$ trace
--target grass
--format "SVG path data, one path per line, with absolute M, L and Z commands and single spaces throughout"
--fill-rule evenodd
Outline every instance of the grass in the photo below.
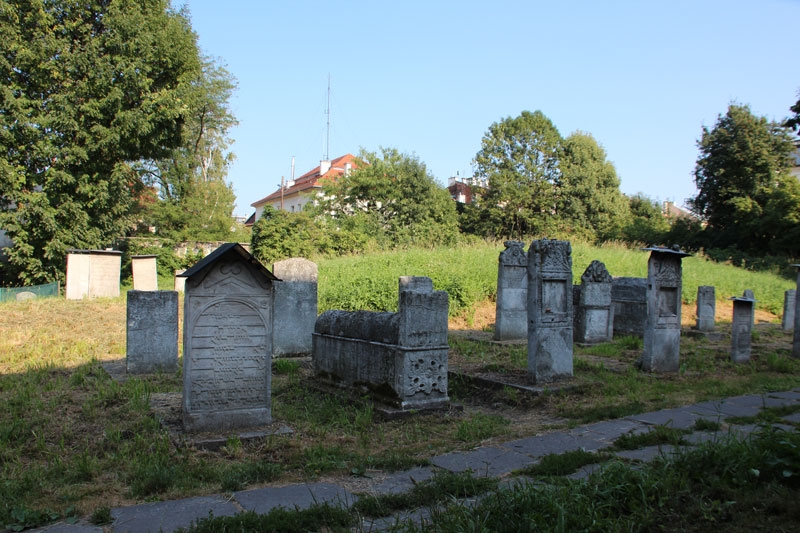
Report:
M 575 348 L 575 377 L 568 390 L 553 389 L 537 396 L 514 386 L 491 391 L 455 378 L 450 381 L 450 394 L 464 409 L 388 421 L 378 418 L 370 399 L 315 388 L 309 367 L 295 360 L 276 360 L 272 384 L 273 419 L 292 428 L 293 433 L 244 442 L 232 435 L 218 451 L 177 446 L 149 406 L 154 395 L 181 393 L 181 372 L 114 380 L 102 365 L 125 357 L 125 294 L 118 298 L 76 301 L 57 298 L 1 304 L 0 313 L 0 455 L 0 526 L 33 527 L 58 517 L 85 516 L 107 521 L 107 509 L 134 503 L 231 492 L 275 482 L 286 483 L 329 477 L 357 477 L 427 465 L 432 456 L 584 423 L 739 394 L 784 390 L 800 386 L 800 362 L 788 356 L 791 337 L 772 327 L 760 330 L 750 364 L 734 365 L 727 359 L 726 348 L 701 339 L 682 338 L 682 371 L 676 375 L 652 376 L 632 369 L 641 349 L 641 340 L 630 336 L 599 347 Z M 387 309 L 396 304 L 397 275 L 430 275 L 437 287 L 451 291 L 451 303 L 457 302 L 455 315 L 469 317 L 473 301 L 485 302 L 493 296 L 499 247 L 488 247 L 412 252 L 320 261 L 320 307 Z M 450 366 L 465 372 L 491 372 L 512 379 L 527 372 L 526 346 L 502 345 L 450 335 Z M 577 278 L 591 258 L 608 259 L 607 265 L 614 275 L 644 275 L 633 271 L 646 263 L 646 255 L 611 247 L 591 249 L 575 245 L 574 265 Z M 734 268 L 715 264 L 713 272 L 725 276 Z M 742 288 L 758 289 L 745 272 Z M 358 299 L 371 293 L 361 287 L 373 287 L 374 303 Z M 361 283 L 372 271 L 375 282 Z M 773 276 L 772 283 L 779 287 L 784 281 Z

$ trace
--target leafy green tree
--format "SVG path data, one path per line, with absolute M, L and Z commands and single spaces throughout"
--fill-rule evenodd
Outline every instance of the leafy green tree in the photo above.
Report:
M 647 245 L 666 245 L 671 243 L 666 242 L 670 229 L 670 223 L 663 214 L 658 202 L 647 197 L 641 193 L 628 198 L 631 220 L 623 230 L 623 238 L 629 242 Z
M 569 224 L 574 230 L 593 239 L 606 240 L 620 237 L 621 230 L 629 221 L 630 217 L 628 201 L 620 190 L 620 182 L 613 164 L 606 159 L 606 152 L 590 134 L 576 132 L 565 139 L 562 144 L 559 165 L 561 173 L 557 183 L 557 214 L 562 223 Z
M 784 125 L 789 128 L 796 131 L 800 128 L 800 99 L 799 97 L 796 103 L 790 107 L 790 111 L 794 114 L 786 120 Z
M 695 169 L 695 182 L 699 192 L 691 201 L 692 209 L 706 220 L 710 246 L 723 248 L 733 246 L 750 251 L 764 251 L 773 236 L 766 233 L 767 227 L 762 222 L 762 218 L 768 215 L 768 204 L 776 189 L 787 180 L 790 161 L 789 157 L 794 148 L 786 128 L 763 117 L 755 117 L 747 106 L 731 104 L 725 116 L 719 116 L 713 129 L 704 127 L 701 138 L 698 142 L 700 153 Z
M 156 188 L 160 201 L 149 204 L 139 217 L 148 221 L 147 226 L 155 226 L 158 235 L 185 240 L 230 240 L 235 197 L 231 185 L 224 180 L 234 156 L 228 149 L 231 142 L 227 133 L 237 122 L 229 106 L 229 101 L 236 84 L 228 71 L 208 58 L 204 58 L 202 70 L 190 85 L 190 89 L 184 100 L 187 110 L 182 128 L 182 143 L 161 160 L 141 162 L 140 170 L 146 183 Z
M 458 236 L 456 208 L 446 189 L 438 184 L 428 172 L 425 165 L 416 157 L 400 153 L 396 149 L 384 148 L 378 153 L 362 151 L 359 156 L 362 161 L 352 172 L 324 185 L 324 197 L 320 199 L 315 209 L 320 216 L 332 219 L 351 228 L 360 227 L 368 237 L 376 239 L 379 244 L 389 246 L 412 244 L 436 245 L 454 243 Z
M 134 161 L 163 158 L 181 143 L 182 126 L 187 118 L 185 98 L 192 94 L 191 84 L 197 80 L 201 65 L 195 35 L 186 16 L 171 9 L 168 0 L 0 0 L 0 170 L 0 225 L 14 242 L 3 270 L 5 279 L 18 283 L 49 281 L 62 278 L 68 248 L 102 248 L 124 233 L 132 223 L 131 210 L 143 192 L 141 178 L 131 166 Z
M 306 212 L 292 213 L 276 209 L 271 206 L 265 206 L 261 216 L 253 227 L 251 243 L 251 251 L 255 257 L 266 263 L 273 263 L 280 260 L 292 257 L 309 257 L 315 254 L 318 250 L 322 236 L 312 216 Z
M 562 139 L 558 131 L 549 119 L 540 111 L 523 111 L 518 117 L 505 119 L 491 125 L 481 141 L 481 148 L 475 158 L 475 176 L 488 179 L 488 189 L 480 204 L 487 212 L 493 226 L 492 233 L 494 237 L 523 239 L 528 236 L 545 231 L 557 210 L 558 184 L 562 175 L 559 165 L 559 152 Z

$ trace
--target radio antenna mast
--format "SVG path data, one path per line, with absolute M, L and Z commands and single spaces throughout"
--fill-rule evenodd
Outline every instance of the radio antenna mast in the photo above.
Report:
M 330 103 L 330 94 L 331 90 L 330 73 L 328 75 L 327 99 L 326 116 L 326 144 L 324 157 L 323 159 L 327 161 L 329 158 L 330 128 L 330 116 L 331 112 Z

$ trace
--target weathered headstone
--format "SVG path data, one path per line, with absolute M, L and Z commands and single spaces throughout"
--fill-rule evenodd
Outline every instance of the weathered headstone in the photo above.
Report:
M 612 301 L 614 320 L 613 327 L 615 336 L 633 335 L 643 337 L 647 311 L 647 278 L 615 277 L 612 282 Z
M 67 299 L 82 299 L 86 297 L 118 297 L 120 293 L 120 269 L 122 252 L 111 250 L 68 250 L 66 261 L 67 267 L 65 293 Z
M 501 341 L 527 339 L 528 329 L 527 304 L 527 257 L 524 250 L 524 243 L 517 241 L 506 241 L 504 244 L 506 249 L 499 254 L 494 340 Z
M 800 298 L 795 298 L 795 315 L 793 337 L 792 356 L 800 359 Z M 796 291 L 800 292 L 800 264 L 793 264 L 794 267 L 798 268 L 798 275 L 796 285 Z
M 317 296 L 317 285 L 318 269 L 315 263 L 303 258 L 294 258 L 276 262 L 273 266 L 273 273 L 279 280 L 274 283 L 275 298 L 274 311 L 273 356 L 293 356 L 310 355 L 312 351 L 312 337 L 317 316 L 318 303 Z
M 315 372 L 319 378 L 332 384 L 345 387 L 363 387 L 381 402 L 403 410 L 434 409 L 448 406 L 448 355 L 447 332 L 448 294 L 444 291 L 434 291 L 431 278 L 406 276 L 399 279 L 399 304 L 397 313 L 384 312 L 328 310 L 317 318 L 313 339 L 313 355 Z
M 561 379 L 571 378 L 573 374 L 573 321 L 571 244 L 567 241 L 542 239 L 534 241 L 528 250 L 528 376 L 535 383 L 546 383 Z
M 602 262 L 593 260 L 581 276 L 581 284 L 578 293 L 577 307 L 574 311 L 575 315 L 575 341 L 579 343 L 590 344 L 609 342 L 613 340 L 613 329 L 614 317 L 611 297 L 612 285 L 612 277 Z
M 263 425 L 271 422 L 271 375 L 273 291 L 275 276 L 238 243 L 228 243 L 221 246 L 184 273 L 186 280 L 184 305 L 183 410 L 184 428 L 189 431 L 218 431 Z
M 783 312 L 781 326 L 783 331 L 786 332 L 792 331 L 794 327 L 795 317 L 796 298 L 797 290 L 795 289 L 790 289 L 785 291 L 784 298 Z
M 139 291 L 158 291 L 157 259 L 157 255 L 138 255 L 131 257 L 131 261 L 133 282 L 133 289 Z
M 732 297 L 733 305 L 732 332 L 732 339 L 731 360 L 735 363 L 742 363 L 750 360 L 752 331 L 754 319 L 754 307 L 755 301 L 751 296 L 753 291 L 745 291 L 744 297 Z
M 184 292 L 186 279 L 183 275 L 186 269 L 175 269 L 174 286 L 174 290 L 177 292 Z
M 710 332 L 715 330 L 715 311 L 716 299 L 714 286 L 699 286 L 697 291 L 696 314 L 696 330 L 703 332 Z
M 178 293 L 173 291 L 139 291 L 133 290 L 127 292 L 126 361 L 127 373 L 133 374 L 176 371 L 178 363 Z
M 643 353 L 640 361 L 642 369 L 649 372 L 677 372 L 679 368 L 681 323 L 682 258 L 691 255 L 680 251 L 677 247 L 671 248 L 644 248 L 651 253 L 648 261 L 647 296 L 647 317 L 643 340 Z

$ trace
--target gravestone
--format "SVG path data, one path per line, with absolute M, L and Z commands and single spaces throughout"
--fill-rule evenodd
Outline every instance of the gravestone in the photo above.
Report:
M 528 327 L 527 306 L 527 257 L 524 250 L 524 243 L 517 241 L 506 241 L 504 244 L 506 249 L 500 253 L 498 263 L 498 273 L 494 340 L 502 341 L 526 339 Z
M 696 314 L 696 330 L 703 332 L 710 332 L 715 330 L 715 307 L 716 303 L 715 290 L 715 286 L 699 286 L 697 291 Z
M 790 289 L 785 291 L 784 298 L 783 312 L 781 326 L 783 331 L 786 332 L 792 331 L 794 327 L 795 317 L 796 298 L 797 290 L 795 289 Z
M 594 344 L 612 341 L 614 317 L 611 297 L 612 287 L 612 277 L 602 262 L 593 260 L 581 276 L 581 284 L 578 291 L 577 306 L 575 310 L 575 341 L 584 344 Z
M 138 255 L 131 257 L 131 261 L 133 281 L 133 289 L 139 291 L 158 291 L 158 281 L 156 255 Z
M 546 383 L 562 379 L 567 379 L 573 377 L 573 326 L 572 271 L 571 244 L 567 241 L 542 239 L 533 241 L 528 252 L 528 377 L 535 383 Z
M 643 337 L 647 310 L 647 278 L 614 277 L 612 283 L 613 328 L 615 336 L 622 336 L 633 335 Z
M 128 374 L 136 374 L 160 372 L 176 372 L 178 363 L 178 293 L 173 291 L 140 291 L 132 290 L 127 292 L 126 355 L 126 366 Z
M 735 363 L 741 363 L 750 361 L 752 331 L 754 319 L 754 307 L 755 301 L 751 296 L 753 291 L 745 291 L 744 297 L 732 297 L 733 305 L 732 332 L 732 339 L 731 360 Z
M 271 385 L 273 285 L 277 278 L 238 243 L 227 243 L 218 248 L 184 273 L 186 280 L 184 304 L 183 407 L 184 428 L 188 431 L 226 431 L 230 429 L 264 425 L 271 422 Z
M 677 372 L 679 368 L 681 323 L 682 258 L 691 255 L 680 251 L 677 246 L 672 248 L 653 247 L 642 249 L 651 253 L 648 262 L 647 295 L 647 315 L 643 340 L 643 353 L 640 361 L 642 369 L 649 372 Z
M 800 308 L 800 298 L 795 298 L 795 307 L 794 326 L 793 337 L 792 356 L 800 359 Z M 798 274 L 795 291 L 800 291 L 800 264 L 793 264 L 794 267 L 798 268 Z
M 174 273 L 174 290 L 177 292 L 184 292 L 185 286 L 186 278 L 181 275 L 185 272 L 185 269 L 176 269 Z
M 297 356 L 310 355 L 312 351 L 312 337 L 317 316 L 318 300 L 317 281 L 318 273 L 317 264 L 303 258 L 293 258 L 277 262 L 273 266 L 273 274 L 282 281 L 275 281 L 274 288 L 275 293 L 273 343 L 273 356 Z
M 118 297 L 120 293 L 120 272 L 122 252 L 111 250 L 69 250 L 66 259 L 67 270 L 66 275 L 65 293 L 66 299 L 82 299 L 88 297 Z

